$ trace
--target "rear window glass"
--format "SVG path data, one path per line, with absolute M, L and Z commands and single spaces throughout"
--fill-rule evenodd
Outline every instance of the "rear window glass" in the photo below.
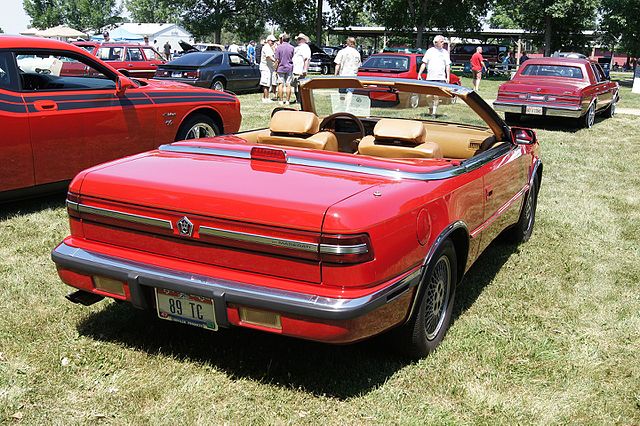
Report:
M 534 64 L 530 64 L 525 66 L 525 67 L 521 74 L 527 76 L 538 76 L 559 77 L 581 79 L 583 78 L 582 70 L 578 67 L 558 65 Z
M 178 65 L 193 66 L 197 66 L 204 65 L 217 58 L 221 57 L 221 53 L 209 52 L 193 52 L 184 55 L 172 61 L 171 60 L 171 64 Z
M 404 56 L 371 56 L 363 63 L 362 68 L 381 69 L 388 70 L 401 71 L 405 71 L 409 69 L 409 58 Z

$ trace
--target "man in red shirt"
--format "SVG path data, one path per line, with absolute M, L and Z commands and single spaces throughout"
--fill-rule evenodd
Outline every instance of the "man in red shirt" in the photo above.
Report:
M 473 77 L 473 85 L 476 92 L 479 90 L 479 86 L 483 71 L 486 71 L 486 68 L 482 54 L 482 47 L 478 46 L 476 49 L 476 53 L 473 54 L 470 61 L 471 62 L 471 66 Z

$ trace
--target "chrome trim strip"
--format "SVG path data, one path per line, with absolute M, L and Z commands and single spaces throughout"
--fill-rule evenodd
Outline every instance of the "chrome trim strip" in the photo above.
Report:
M 369 251 L 367 244 L 363 243 L 364 244 L 350 245 L 340 245 L 324 244 L 320 244 L 320 253 L 327 254 L 337 255 L 356 254 L 363 254 Z
M 374 175 L 398 180 L 402 179 L 423 180 L 421 181 L 441 180 L 457 176 L 475 169 L 497 158 L 505 153 L 503 149 L 499 149 L 486 156 L 482 154 L 464 161 L 458 166 L 453 166 L 439 171 L 427 172 L 409 172 L 355 164 L 351 164 L 327 160 L 316 160 L 288 155 L 287 160 L 288 164 L 322 168 Z M 250 153 L 238 150 L 202 147 L 161 145 L 158 150 L 165 152 L 212 155 L 235 158 L 250 159 Z M 501 147 L 514 147 L 504 143 Z
M 71 210 L 73 210 L 77 212 L 79 211 L 79 203 L 74 202 L 70 201 L 67 198 L 66 203 L 66 207 Z
M 52 259 L 58 265 L 81 273 L 104 276 L 127 282 L 130 286 L 133 305 L 144 306 L 143 297 L 140 286 L 162 288 L 212 298 L 219 304 L 233 303 L 252 307 L 263 308 L 279 312 L 296 314 L 313 318 L 344 320 L 359 317 L 393 300 L 418 284 L 422 268 L 420 267 L 403 277 L 389 283 L 386 287 L 368 295 L 355 298 L 334 298 L 265 287 L 242 282 L 227 280 L 203 275 L 187 273 L 106 255 L 74 247 L 62 243 L 52 251 Z
M 285 248 L 293 249 L 310 252 L 318 252 L 318 244 L 302 241 L 278 238 L 249 233 L 226 230 L 205 226 L 200 226 L 198 231 L 200 235 L 204 235 L 239 241 L 266 245 Z
M 76 210 L 80 213 L 92 214 L 96 215 L 125 221 L 135 223 L 148 225 L 162 228 L 170 230 L 173 230 L 173 226 L 172 222 L 168 220 L 145 216 L 108 209 L 90 206 L 83 204 L 77 204 Z

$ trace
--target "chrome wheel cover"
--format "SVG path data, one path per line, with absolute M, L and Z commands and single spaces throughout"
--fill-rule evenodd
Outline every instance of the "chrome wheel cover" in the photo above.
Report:
M 414 109 L 418 107 L 419 105 L 420 98 L 418 94 L 412 94 L 410 97 L 410 107 Z
M 186 135 L 185 139 L 197 139 L 207 137 L 211 137 L 216 136 L 214 129 L 209 124 L 205 123 L 197 123 L 190 128 Z
M 529 232 L 532 226 L 533 222 L 533 202 L 534 198 L 533 191 L 533 186 L 529 191 L 527 198 L 526 198 L 523 212 L 524 220 L 526 224 L 525 233 Z
M 590 128 L 592 127 L 595 121 L 595 106 L 592 104 L 589 109 L 587 113 L 587 127 Z
M 425 292 L 425 331 L 427 340 L 434 340 L 442 328 L 445 318 L 450 297 L 451 279 L 451 265 L 448 257 L 443 255 L 438 260 L 434 267 Z
M 220 81 L 216 81 L 215 83 L 214 81 L 213 89 L 216 90 L 220 91 L 224 91 L 224 84 Z
M 610 115 L 612 118 L 615 114 L 616 110 L 616 103 L 615 97 L 611 104 L 610 108 Z

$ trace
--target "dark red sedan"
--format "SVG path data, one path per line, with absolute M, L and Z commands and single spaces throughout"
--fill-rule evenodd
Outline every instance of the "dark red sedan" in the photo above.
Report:
M 227 93 L 192 87 L 181 83 L 140 80 L 127 77 L 81 48 L 63 42 L 40 38 L 0 36 L 0 121 L 3 133 L 0 146 L 0 200 L 23 198 L 35 192 L 42 193 L 65 188 L 68 181 L 81 170 L 103 162 L 155 148 L 159 145 L 179 140 L 235 132 L 239 129 L 241 120 L 239 101 L 235 96 Z
M 375 54 L 367 58 L 358 71 L 358 76 L 374 76 L 413 79 L 417 79 L 418 75 L 418 71 L 422 62 L 423 54 L 411 53 L 382 53 Z M 459 85 L 461 84 L 460 78 L 451 72 L 449 83 Z
M 575 118 L 581 126 L 588 128 L 593 127 L 596 113 L 601 113 L 606 117 L 612 117 L 615 113 L 616 104 L 619 99 L 618 84 L 609 80 L 599 64 L 586 59 L 554 58 L 538 58 L 527 60 L 519 69 L 511 81 L 504 83 L 499 87 L 497 99 L 494 103 L 494 109 L 505 112 L 505 120 L 515 123 L 524 116 L 550 116 Z
M 151 46 L 147 45 L 124 43 L 106 43 L 88 42 L 76 42 L 74 44 L 86 50 L 115 68 L 123 74 L 129 76 L 143 78 L 153 78 L 158 66 L 165 63 L 165 58 Z

